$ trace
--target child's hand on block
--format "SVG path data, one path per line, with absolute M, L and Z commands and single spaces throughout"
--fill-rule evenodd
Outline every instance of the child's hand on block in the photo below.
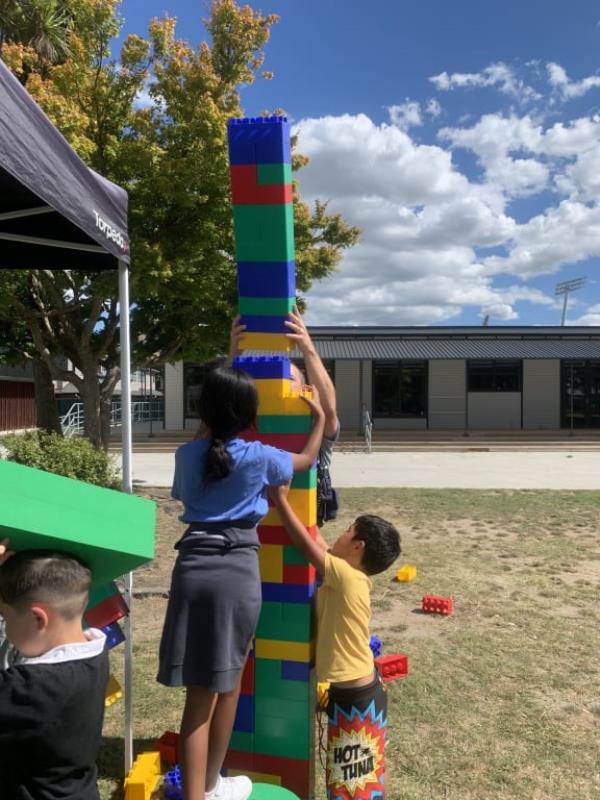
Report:
M 304 385 L 302 391 L 302 392 L 299 396 L 310 408 L 314 417 L 317 418 L 324 417 L 324 413 L 317 388 L 311 385 Z
M 12 555 L 14 555 L 15 551 L 9 549 L 9 540 L 10 539 L 6 538 L 0 541 L 0 565 L 4 564 Z

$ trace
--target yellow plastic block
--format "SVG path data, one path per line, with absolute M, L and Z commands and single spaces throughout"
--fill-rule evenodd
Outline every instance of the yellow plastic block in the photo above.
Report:
M 115 703 L 115 702 L 123 698 L 122 689 L 120 685 L 114 676 L 110 675 L 106 691 L 105 702 L 105 706 L 108 707 Z
M 404 565 L 397 571 L 396 576 L 396 580 L 400 582 L 406 582 L 411 581 L 415 579 L 417 575 L 417 570 L 416 566 L 412 565 Z
M 292 393 L 290 395 L 280 398 L 262 397 L 259 389 L 259 400 L 258 415 L 273 415 L 284 416 L 303 415 L 311 413 L 309 406 L 301 398 L 300 394 Z
M 135 761 L 130 772 L 125 781 L 125 800 L 150 800 L 161 778 L 160 752 L 147 752 L 141 754 Z
M 291 489 L 289 495 L 289 502 L 299 519 L 306 527 L 310 527 L 316 524 L 317 510 L 317 502 L 316 491 L 313 489 Z M 270 507 L 268 512 L 261 522 L 262 525 L 283 525 L 278 510 L 274 507 Z
M 281 776 L 244 770 L 227 769 L 227 776 L 235 776 L 244 775 L 250 778 L 255 783 L 266 783 L 278 786 L 281 786 Z
M 258 379 L 255 381 L 260 400 L 264 398 L 269 400 L 274 399 L 280 400 L 292 394 L 290 379 L 277 378 L 279 379 Z
M 259 561 L 261 580 L 265 582 L 276 583 L 283 583 L 283 545 L 267 545 L 260 546 L 259 553 Z
M 329 697 L 329 692 L 330 682 L 319 682 L 317 686 L 318 707 L 324 710 L 327 708 Z
M 243 334 L 240 341 L 240 350 L 255 350 L 278 351 L 288 352 L 293 349 L 294 343 L 287 338 L 285 334 L 277 333 L 263 333 L 252 332 Z
M 299 662 L 310 663 L 312 659 L 313 643 L 305 643 L 260 639 L 255 639 L 255 657 L 267 659 L 299 661 Z

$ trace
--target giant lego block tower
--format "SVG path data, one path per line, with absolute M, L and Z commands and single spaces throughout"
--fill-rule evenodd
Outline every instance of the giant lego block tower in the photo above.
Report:
M 298 394 L 291 392 L 289 350 L 284 322 L 295 301 L 295 279 L 290 134 L 286 117 L 230 120 L 228 132 L 240 310 L 247 331 L 241 344 L 244 351 L 269 351 L 270 356 L 242 356 L 234 363 L 255 377 L 259 395 L 259 413 L 256 430 L 247 431 L 244 435 L 293 452 L 301 452 L 312 424 L 309 408 Z M 313 751 L 315 695 L 313 602 L 315 590 L 315 570 L 290 541 L 275 508 L 271 508 L 259 527 L 263 605 L 253 650 L 246 669 L 230 749 L 225 764 L 229 774 L 246 773 L 258 781 L 280 785 L 306 800 L 313 795 Z M 316 469 L 294 476 L 289 500 L 307 529 L 316 532 Z

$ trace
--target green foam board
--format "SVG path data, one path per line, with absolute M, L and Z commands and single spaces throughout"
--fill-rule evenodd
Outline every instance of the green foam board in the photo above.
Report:
M 155 518 L 155 506 L 154 502 L 128 494 L 95 486 L 0 459 L 0 537 L 9 537 L 11 549 L 53 548 L 76 554 L 91 567 L 94 586 L 101 586 L 154 558 Z

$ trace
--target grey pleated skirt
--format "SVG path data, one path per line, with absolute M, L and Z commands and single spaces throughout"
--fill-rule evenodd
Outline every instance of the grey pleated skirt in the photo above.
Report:
M 201 686 L 211 691 L 222 693 L 233 691 L 257 625 L 261 606 L 261 588 L 257 553 L 259 544 L 255 527 L 235 527 L 240 523 L 195 523 L 175 546 L 179 552 L 173 571 L 170 594 L 160 646 L 158 681 L 166 686 Z

